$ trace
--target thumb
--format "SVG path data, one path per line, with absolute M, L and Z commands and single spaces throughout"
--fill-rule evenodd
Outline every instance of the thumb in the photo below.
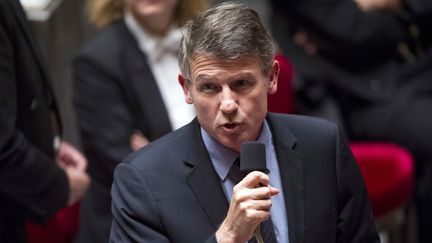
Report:
M 271 196 L 275 196 L 275 195 L 279 194 L 280 190 L 279 192 L 279 189 L 276 188 L 269 185 L 268 188 L 269 186 Z

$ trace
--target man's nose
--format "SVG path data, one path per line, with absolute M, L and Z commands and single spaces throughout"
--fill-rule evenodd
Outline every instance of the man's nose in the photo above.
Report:
M 225 113 L 231 113 L 238 109 L 238 105 L 235 99 L 230 95 L 225 95 L 222 100 L 220 108 L 221 111 Z

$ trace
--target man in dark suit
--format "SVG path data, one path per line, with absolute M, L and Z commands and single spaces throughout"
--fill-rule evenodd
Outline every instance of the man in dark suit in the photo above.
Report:
M 44 67 L 41 61 L 40 53 L 29 31 L 24 13 L 20 4 L 17 0 L 1 0 L 0 6 L 0 135 L 0 242 L 5 243 L 11 242 L 15 243 L 26 242 L 25 221 L 31 219 L 40 222 L 50 218 L 56 211 L 65 206 L 74 204 L 83 194 L 89 183 L 89 178 L 85 172 L 86 166 L 86 159 L 71 145 L 54 138 L 61 130 L 60 121 L 51 87 Z
M 111 230 L 111 242 L 255 242 L 255 236 L 262 235 L 265 242 L 329 242 L 363 243 L 380 242 L 373 221 L 366 190 L 361 175 L 349 149 L 337 127 L 332 123 L 319 119 L 301 116 L 267 113 L 267 95 L 276 93 L 279 64 L 274 59 L 275 48 L 271 37 L 260 21 L 256 12 L 241 4 L 225 3 L 210 9 L 185 26 L 181 43 L 179 61 L 181 72 L 179 80 L 184 92 L 186 102 L 194 105 L 198 117 L 186 126 L 159 139 L 127 157 L 115 170 L 112 194 L 113 223 Z M 267 166 L 271 172 L 267 175 L 258 171 L 251 172 L 238 183 L 233 175 L 237 169 L 235 161 L 239 154 L 241 145 L 247 141 L 258 141 L 265 144 Z M 261 234 L 255 232 L 260 224 Z

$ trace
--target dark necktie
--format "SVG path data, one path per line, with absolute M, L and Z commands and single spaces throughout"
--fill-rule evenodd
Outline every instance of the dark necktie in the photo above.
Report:
M 264 241 L 264 243 L 277 243 L 271 218 L 269 219 L 261 222 L 260 225 L 260 229 L 262 237 Z M 228 178 L 236 184 L 240 182 L 248 173 L 246 172 L 242 172 L 240 169 L 240 161 L 239 156 L 234 162 L 228 174 Z M 247 242 L 251 243 L 258 243 L 258 241 L 254 236 L 252 239 Z

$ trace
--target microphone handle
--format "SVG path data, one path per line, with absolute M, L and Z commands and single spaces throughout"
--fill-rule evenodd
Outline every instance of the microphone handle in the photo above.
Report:
M 262 237 L 261 231 L 260 229 L 260 225 L 259 223 L 254 232 L 254 236 L 257 240 L 258 243 L 265 243 Z

